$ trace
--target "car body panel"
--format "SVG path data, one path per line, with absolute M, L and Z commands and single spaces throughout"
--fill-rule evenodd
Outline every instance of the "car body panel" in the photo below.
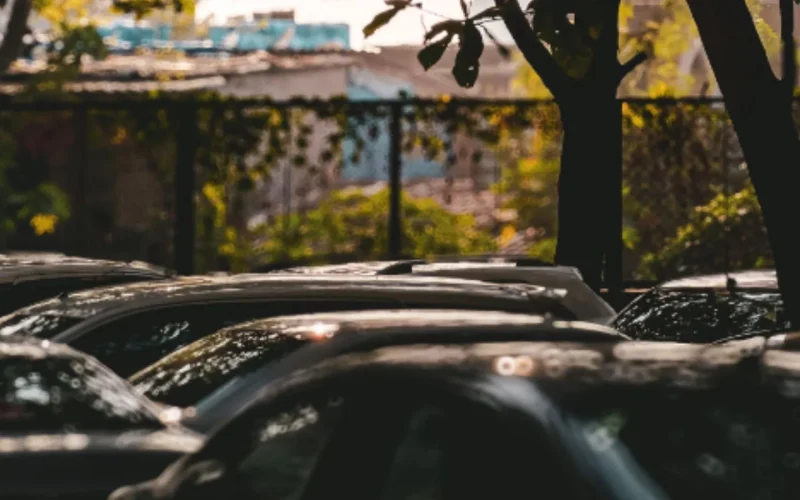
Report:
M 421 310 L 377 310 L 371 311 L 324 313 L 262 319 L 229 327 L 186 346 L 131 377 L 130 381 L 138 389 L 157 401 L 161 394 L 185 392 L 190 384 L 213 383 L 217 386 L 183 424 L 205 433 L 257 397 L 258 393 L 272 381 L 294 370 L 299 370 L 347 352 L 361 351 L 384 346 L 430 342 L 456 345 L 479 341 L 541 340 L 614 342 L 626 338 L 610 328 L 591 323 L 557 321 L 535 316 L 486 311 Z M 242 351 L 226 352 L 232 344 Z M 182 403 L 167 399 L 166 403 L 178 405 Z
M 527 430 L 545 438 L 571 461 L 576 478 L 591 484 L 596 498 L 615 499 L 641 498 L 650 500 L 665 498 L 653 485 L 625 472 L 610 454 L 603 454 L 585 434 L 585 429 L 563 405 L 569 400 L 582 401 L 600 389 L 662 391 L 666 395 L 685 392 L 703 395 L 727 384 L 734 388 L 739 381 L 736 376 L 751 373 L 748 363 L 759 358 L 764 373 L 785 377 L 774 382 L 774 387 L 781 387 L 783 382 L 800 378 L 800 353 L 778 353 L 765 349 L 765 339 L 751 339 L 722 346 L 707 346 L 623 341 L 602 343 L 532 342 L 482 343 L 459 346 L 441 346 L 426 344 L 383 348 L 368 352 L 350 353 L 288 376 L 269 386 L 259 401 L 239 416 L 247 422 L 247 412 L 264 411 L 283 397 L 310 387 L 321 387 L 343 377 L 364 384 L 374 384 L 376 392 L 382 380 L 406 380 L 409 387 L 437 387 L 501 411 L 519 425 L 520 416 L 527 421 Z M 235 434 L 229 431 L 241 422 L 233 420 L 218 429 L 201 452 L 183 457 L 152 481 L 116 492 L 112 500 L 170 499 L 193 466 L 214 463 L 220 452 L 234 445 L 228 441 Z M 519 444 L 523 446 L 529 436 L 521 433 Z M 757 382 L 761 378 L 755 373 L 755 377 L 740 379 Z

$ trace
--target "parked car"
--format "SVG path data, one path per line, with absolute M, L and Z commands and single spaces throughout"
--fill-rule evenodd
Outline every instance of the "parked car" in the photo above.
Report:
M 508 283 L 529 284 L 566 290 L 563 303 L 579 320 L 608 324 L 616 317 L 616 311 L 584 282 L 580 272 L 574 267 L 558 266 L 538 260 L 525 257 L 503 256 L 483 256 L 481 257 L 465 257 L 443 258 L 432 261 L 418 260 L 382 261 L 316 266 L 304 266 L 272 271 L 274 273 L 284 273 L 308 275 L 325 274 L 434 276 L 471 279 L 495 283 Z
M 183 454 L 199 450 L 203 437 L 175 424 L 170 414 L 137 394 L 126 382 L 92 358 L 65 346 L 35 339 L 4 338 L 0 344 L 0 498 L 105 499 L 115 489 L 126 484 L 151 478 Z
M 790 326 L 783 312 L 783 304 L 774 270 L 755 270 L 724 274 L 708 275 L 684 278 L 666 282 L 646 292 L 623 309 L 612 323 L 612 327 L 637 340 L 659 340 L 698 343 L 707 343 L 735 337 L 768 334 L 784 331 Z
M 72 257 L 55 253 L 19 253 L 0 254 L 0 316 L 8 314 L 18 309 L 61 294 L 96 287 L 163 279 L 168 276 L 167 271 L 141 262 L 123 262 Z
M 189 409 L 183 424 L 195 430 L 207 433 L 251 403 L 268 384 L 289 372 L 309 367 L 340 354 L 385 346 L 430 342 L 455 345 L 479 341 L 498 342 L 515 340 L 594 341 L 617 341 L 624 337 L 609 328 L 589 323 L 551 321 L 535 316 L 485 311 L 378 310 L 372 311 L 326 313 L 264 319 L 232 326 L 198 340 L 176 351 L 134 375 L 129 380 L 136 390 L 153 400 L 172 406 Z M 327 340 L 346 336 L 346 341 L 330 344 Z
M 223 498 L 251 499 L 326 498 L 370 499 L 439 498 L 472 499 L 534 497 L 566 499 L 748 499 L 759 498 L 794 499 L 800 491 L 797 457 L 800 450 L 800 428 L 796 424 L 798 397 L 784 392 L 785 384 L 800 377 L 800 353 L 765 353 L 762 338 L 717 346 L 622 341 L 587 344 L 518 342 L 443 346 L 427 344 L 385 348 L 341 356 L 273 383 L 259 400 L 213 434 L 201 451 L 181 458 L 154 480 L 116 491 L 111 500 Z
M 407 308 L 481 310 L 553 315 L 563 319 L 574 319 L 560 303 L 561 291 L 539 287 L 490 284 L 463 280 L 430 278 L 341 276 L 337 277 L 241 274 L 232 276 L 203 276 L 94 289 L 66 295 L 28 307 L 0 319 L 0 335 L 31 335 L 69 344 L 96 357 L 125 378 L 144 368 L 177 349 L 224 327 L 257 318 L 317 312 Z

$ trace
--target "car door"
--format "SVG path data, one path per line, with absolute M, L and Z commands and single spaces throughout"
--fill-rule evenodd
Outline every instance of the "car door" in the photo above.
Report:
M 194 462 L 223 464 L 224 475 L 211 482 L 196 483 L 187 475 L 174 499 L 212 498 L 221 495 L 242 500 L 314 500 L 346 498 L 350 500 L 470 500 L 532 495 L 541 500 L 583 499 L 572 471 L 555 459 L 549 444 L 526 439 L 531 433 L 520 432 L 519 422 L 510 421 L 494 408 L 467 398 L 457 392 L 435 388 L 427 381 L 386 380 L 379 375 L 362 373 L 343 382 L 328 382 L 310 391 L 302 391 L 241 418 L 213 437 Z

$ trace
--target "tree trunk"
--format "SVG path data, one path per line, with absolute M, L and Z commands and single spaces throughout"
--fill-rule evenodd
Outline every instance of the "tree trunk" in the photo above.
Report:
M 4 36 L 0 45 L 0 74 L 5 73 L 11 65 L 20 55 L 23 43 L 23 38 L 28 29 L 27 22 L 32 9 L 32 0 L 13 0 L 9 17 Z
M 792 115 L 792 88 L 775 77 L 744 0 L 687 0 L 693 15 L 737 134 L 762 211 L 771 246 L 787 316 L 795 328 L 800 325 L 800 238 L 797 234 L 796 219 L 800 212 L 800 206 L 797 202 L 797 187 L 800 183 L 800 143 Z
M 613 213 L 614 202 L 611 196 L 620 191 L 620 186 L 613 185 L 610 181 L 616 178 L 615 171 L 621 164 L 621 115 L 614 89 L 603 93 L 590 90 L 582 92 L 562 101 L 561 110 L 564 133 L 559 182 L 557 264 L 577 267 L 581 272 L 585 281 L 595 289 L 599 289 L 603 276 L 604 258 L 610 245 L 609 234 L 613 232 L 613 218 L 620 215 Z

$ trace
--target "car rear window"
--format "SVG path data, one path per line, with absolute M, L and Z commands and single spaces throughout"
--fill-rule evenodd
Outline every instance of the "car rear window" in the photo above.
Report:
M 309 338 L 259 330 L 236 329 L 222 331 L 199 340 L 175 352 L 131 377 L 130 381 L 138 391 L 152 400 L 171 405 L 185 407 L 192 406 L 233 380 L 283 358 L 310 342 Z
M 0 320 L 0 337 L 12 335 L 19 336 L 30 336 L 45 339 L 50 339 L 84 320 L 84 318 L 58 314 L 47 313 L 35 314 L 20 313 L 8 317 L 4 320 Z
M 131 428 L 158 428 L 163 427 L 157 417 L 123 381 L 103 368 L 93 360 L 63 357 L 47 357 L 43 358 L 8 356 L 0 359 L 0 427 L 5 432 L 77 432 L 95 430 L 115 430 Z
M 732 294 L 701 290 L 679 290 L 653 289 L 634 301 L 618 315 L 613 326 L 621 332 L 637 340 L 673 341 L 699 343 L 712 342 L 735 336 L 755 333 L 780 331 L 790 327 L 783 313 L 783 302 L 779 293 L 757 292 L 739 292 Z

